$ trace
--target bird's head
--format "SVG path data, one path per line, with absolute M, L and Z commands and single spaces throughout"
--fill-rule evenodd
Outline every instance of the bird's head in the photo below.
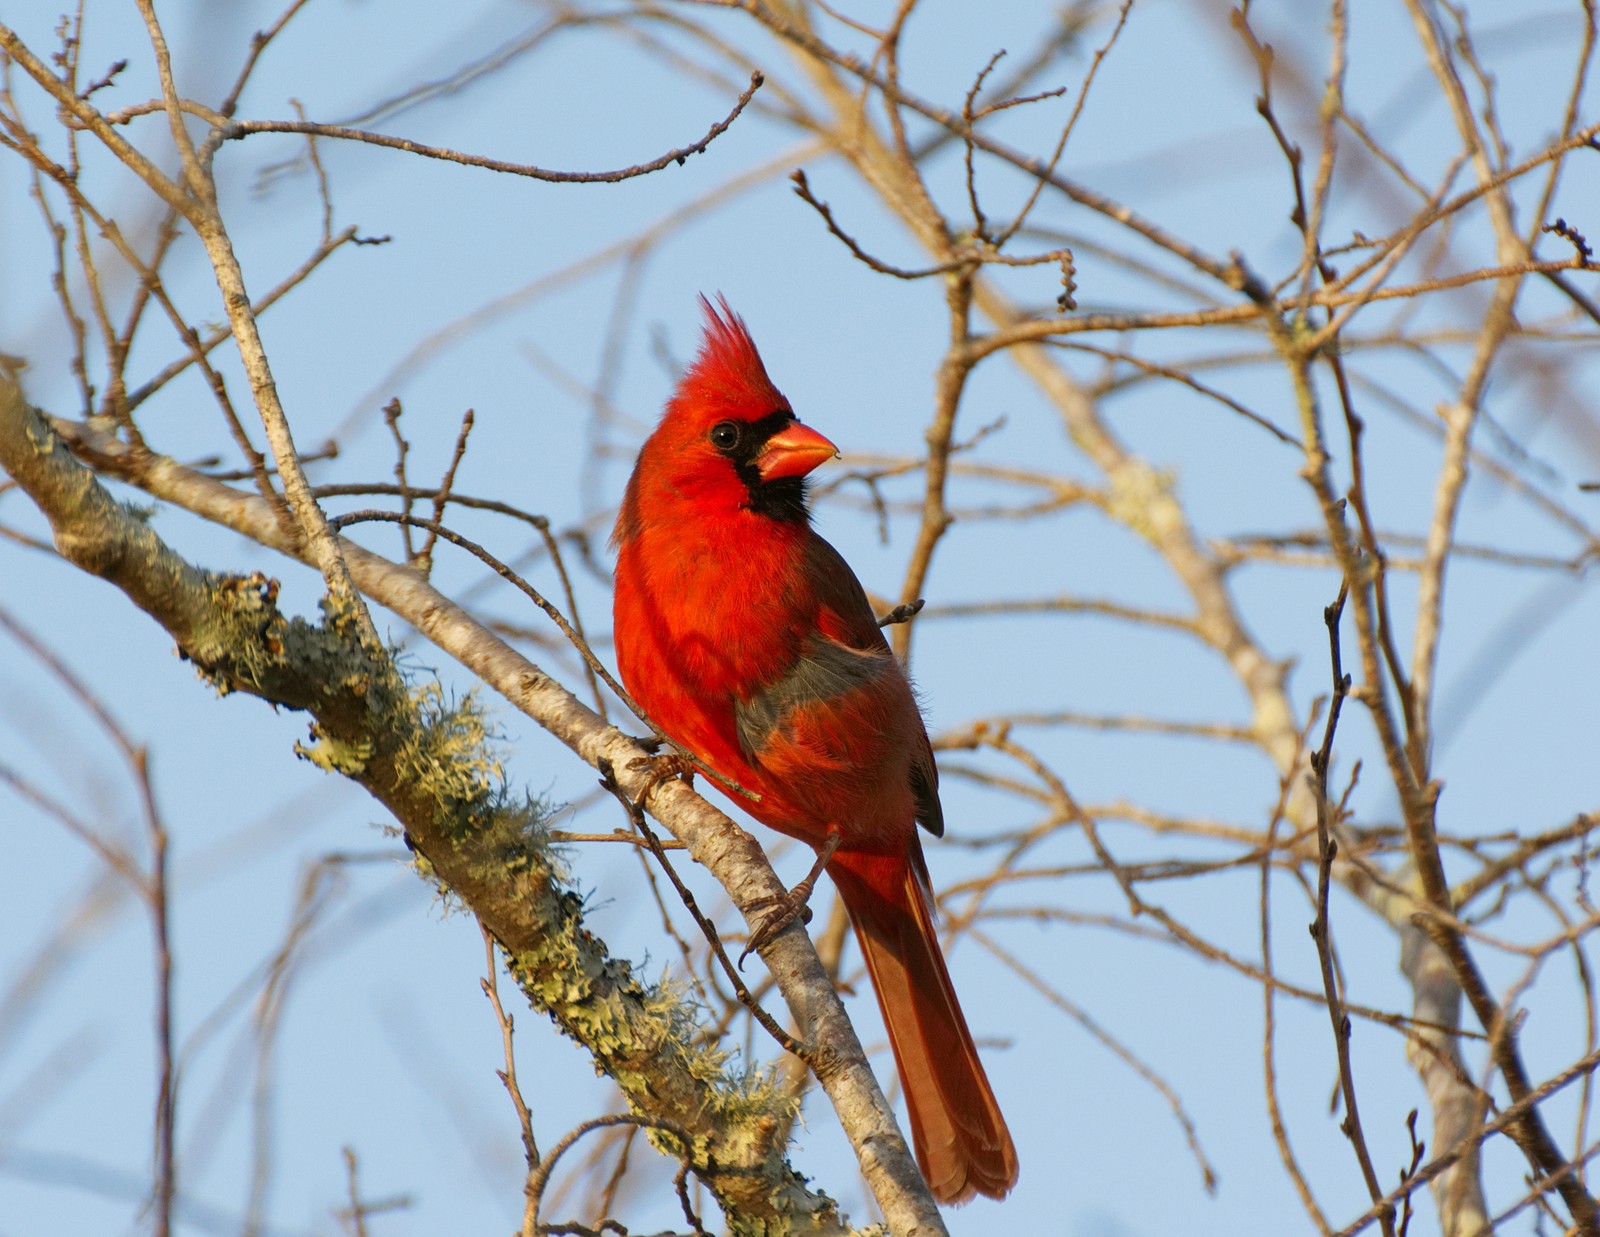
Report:
M 700 351 L 681 379 L 654 434 L 641 456 L 641 467 L 656 469 L 680 492 L 711 502 L 722 501 L 784 520 L 807 520 L 804 477 L 820 464 L 838 454 L 835 444 L 797 420 L 787 399 L 773 385 L 744 323 L 719 296 L 716 307 L 702 296 L 705 324 Z

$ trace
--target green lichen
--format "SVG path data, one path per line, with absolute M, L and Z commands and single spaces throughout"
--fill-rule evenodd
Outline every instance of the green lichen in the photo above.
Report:
M 209 575 L 210 591 L 207 622 L 186 634 L 182 653 L 194 662 L 201 676 L 222 696 L 240 688 L 271 697 L 270 685 L 287 674 L 304 678 L 308 669 L 314 670 L 317 682 L 330 685 L 344 684 L 352 674 L 371 670 L 352 656 L 347 641 L 332 637 L 321 627 L 285 617 L 277 607 L 278 582 L 258 572 L 250 575 Z
M 397 775 L 433 803 L 433 824 L 451 841 L 468 849 L 470 874 L 480 879 L 511 879 L 537 865 L 558 871 L 560 866 L 552 852 L 545 823 L 552 809 L 546 799 L 512 789 L 507 783 L 498 748 L 499 737 L 474 691 L 453 701 L 438 682 L 431 680 L 410 690 L 406 698 L 407 724 L 394 730 L 400 739 L 393 755 Z
M 401 741 L 394 758 L 398 774 L 437 803 L 436 822 L 453 837 L 463 838 L 483 823 L 479 818 L 488 813 L 495 798 L 504 795 L 504 771 L 494 749 L 495 737 L 474 692 L 452 703 L 439 683 L 432 680 L 410 690 L 406 703 L 409 724 L 398 734 Z
M 758 1068 L 730 1069 L 733 1053 L 705 1035 L 702 1012 L 681 987 L 667 980 L 653 986 L 638 979 L 627 961 L 606 957 L 603 947 L 581 927 L 582 902 L 575 893 L 566 890 L 556 898 L 555 913 L 546 919 L 549 930 L 534 947 L 510 956 L 510 973 L 535 1005 L 550 1012 L 564 1031 L 591 1051 L 597 1071 L 612 1078 L 624 1093 L 640 1099 L 653 1095 L 665 1073 L 683 1076 L 696 1081 L 699 1110 L 680 1114 L 683 1125 L 718 1131 L 718 1159 L 729 1164 L 763 1160 L 772 1149 L 758 1146 L 762 1130 L 793 1117 L 796 1103 L 776 1071 Z M 658 1131 L 651 1138 L 664 1152 L 705 1165 L 705 1147 L 684 1149 L 672 1135 Z
M 327 771 L 358 779 L 364 773 L 375 749 L 371 740 L 364 738 L 353 741 L 340 740 L 329 735 L 316 723 L 310 727 L 311 744 L 295 743 L 294 748 L 296 755 Z
M 796 1104 L 776 1071 L 736 1067 L 732 1053 L 706 1032 L 704 1014 L 677 984 L 643 982 L 626 960 L 614 958 L 584 924 L 585 903 L 548 835 L 549 802 L 508 785 L 494 723 L 475 692 L 455 698 L 437 680 L 414 673 L 408 686 L 393 663 L 373 660 L 330 617 L 318 626 L 278 619 L 271 596 L 252 581 L 226 583 L 234 621 L 250 630 L 264 675 L 278 656 L 313 667 L 329 698 L 343 701 L 339 724 L 319 719 L 299 753 L 319 766 L 362 782 L 390 785 L 401 791 L 417 872 L 435 886 L 446 906 L 467 904 L 489 924 L 505 922 L 517 937 L 508 954 L 511 973 L 532 1004 L 589 1052 L 597 1072 L 610 1077 L 641 1115 L 669 1113 L 688 1137 L 651 1127 L 646 1133 L 659 1150 L 713 1177 L 724 1166 L 742 1181 L 759 1164 L 775 1183 L 772 1207 L 782 1212 L 782 1191 L 804 1187 L 786 1168 L 775 1136 L 793 1120 Z M 517 909 L 499 922 L 485 896 Z M 814 1207 L 797 1202 L 800 1213 L 814 1216 Z M 350 726 L 352 699 L 359 726 Z

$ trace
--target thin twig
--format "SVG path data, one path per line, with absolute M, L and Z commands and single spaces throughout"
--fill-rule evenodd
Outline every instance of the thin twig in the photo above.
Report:
M 1329 906 L 1330 878 L 1337 845 L 1332 836 L 1334 810 L 1329 798 L 1328 775 L 1339 717 L 1352 680 L 1343 671 L 1338 628 L 1350 588 L 1342 584 L 1337 600 L 1323 612 L 1329 635 L 1333 690 L 1321 746 L 1309 756 L 1315 793 L 1319 858 L 1315 920 L 1310 929 L 1317 948 L 1329 1016 L 1332 1023 L 1345 1116 L 1340 1126 L 1353 1147 L 1371 1198 L 1376 1203 L 1383 1194 L 1362 1129 L 1349 1047 L 1351 1023 L 1343 1008 L 1335 973 Z M 1393 1207 L 1379 1212 L 1378 1220 L 1386 1237 L 1396 1237 Z
M 746 987 L 734 962 L 728 957 L 714 924 L 700 910 L 692 893 L 679 877 L 658 837 L 650 827 L 642 807 L 622 790 L 609 764 L 601 768 L 601 785 L 616 798 L 623 807 L 631 823 L 671 882 L 681 901 L 700 929 L 740 1002 L 783 1049 L 814 1066 L 809 1049 L 784 1031 Z
M 699 141 L 670 151 L 650 161 L 607 172 L 579 172 L 559 171 L 460 152 L 451 148 L 432 146 L 403 138 L 335 125 L 301 121 L 264 120 L 223 122 L 218 129 L 222 141 L 239 140 L 257 133 L 292 133 L 361 142 L 434 159 L 552 183 L 579 184 L 617 183 L 653 173 L 673 165 L 683 165 L 690 156 L 702 153 L 738 118 L 764 81 L 761 72 L 752 73 L 749 87 L 742 93 L 725 119 L 715 123 Z
M 539 1166 L 540 1160 L 531 1114 L 517 1079 L 513 1038 L 514 1024 L 512 1017 L 506 1013 L 499 997 L 496 943 L 488 928 L 479 922 L 486 952 L 486 971 L 481 986 L 491 1005 L 502 1034 L 504 1068 L 497 1071 L 497 1076 L 505 1088 L 516 1111 L 528 1174 L 522 1230 L 522 1237 L 537 1237 L 537 1224 L 532 1186 L 532 1176 Z

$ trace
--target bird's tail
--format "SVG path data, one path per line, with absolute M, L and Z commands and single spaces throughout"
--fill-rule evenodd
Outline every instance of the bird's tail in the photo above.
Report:
M 997 1199 L 1006 1196 L 1018 1178 L 1016 1151 L 984 1071 L 953 988 L 936 935 L 919 849 L 909 859 L 854 851 L 840 851 L 827 866 L 853 922 L 875 988 L 904 1089 L 916 1158 L 935 1198 L 944 1203 L 966 1202 L 976 1193 Z

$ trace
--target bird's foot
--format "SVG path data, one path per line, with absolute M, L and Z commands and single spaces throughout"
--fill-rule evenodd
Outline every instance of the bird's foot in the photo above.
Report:
M 761 916 L 759 924 L 755 927 L 737 961 L 740 970 L 748 955 L 762 948 L 797 919 L 808 924 L 813 914 L 808 902 L 814 887 L 803 881 L 782 895 L 758 899 L 750 907 L 751 912 Z
M 838 848 L 842 838 L 841 833 L 830 833 L 807 876 L 782 895 L 757 899 L 749 908 L 753 915 L 760 914 L 760 922 L 755 925 L 746 946 L 736 962 L 740 969 L 750 953 L 760 950 L 797 919 L 808 924 L 813 916 L 808 904 L 817 880 Z
M 648 779 L 635 797 L 635 802 L 643 805 L 655 789 L 665 782 L 680 778 L 691 785 L 696 768 L 692 760 L 672 747 L 666 745 L 665 750 L 657 750 L 655 754 L 632 761 L 629 767 L 634 771 L 648 774 Z M 665 746 L 662 740 L 652 738 L 650 742 L 639 740 L 641 744 L 656 750 Z

